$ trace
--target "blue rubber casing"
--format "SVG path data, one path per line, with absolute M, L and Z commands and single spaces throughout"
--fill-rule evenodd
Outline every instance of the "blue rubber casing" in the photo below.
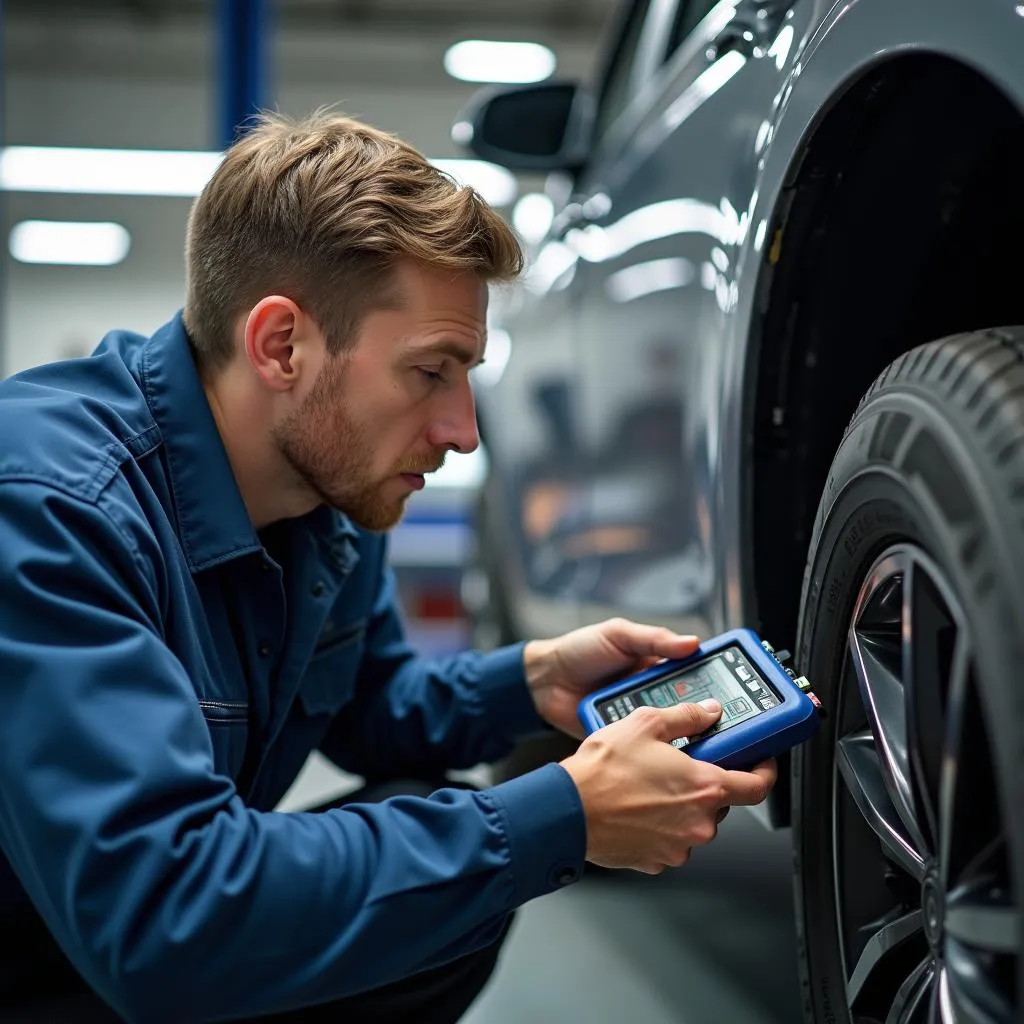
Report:
M 775 692 L 782 703 L 747 720 L 688 744 L 682 751 L 693 757 L 727 768 L 751 768 L 764 759 L 778 755 L 812 737 L 818 729 L 819 717 L 814 703 L 794 682 L 779 662 L 763 647 L 756 633 L 748 629 L 738 629 L 727 632 L 705 642 L 689 658 L 664 662 L 588 695 L 578 705 L 578 718 L 588 734 L 606 725 L 597 712 L 598 704 L 621 693 L 655 681 L 732 646 L 738 646 L 751 664 Z

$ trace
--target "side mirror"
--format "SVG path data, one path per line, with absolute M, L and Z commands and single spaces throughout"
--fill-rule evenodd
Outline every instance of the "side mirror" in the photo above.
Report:
M 482 159 L 519 171 L 547 172 L 578 169 L 586 160 L 591 142 L 595 105 L 591 92 L 574 82 L 545 82 L 537 84 L 509 88 L 493 87 L 478 91 L 458 118 L 452 130 L 452 140 Z

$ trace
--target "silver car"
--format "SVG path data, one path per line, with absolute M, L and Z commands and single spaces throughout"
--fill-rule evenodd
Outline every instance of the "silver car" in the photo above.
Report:
M 456 124 L 455 136 L 478 156 L 544 176 L 559 210 L 522 286 L 504 299 L 500 324 L 510 350 L 501 376 L 478 389 L 482 433 L 491 461 L 481 504 L 477 607 L 494 640 L 550 634 L 617 613 L 707 635 L 749 624 L 778 647 L 789 646 L 830 713 L 815 741 L 793 753 L 766 817 L 793 830 L 796 908 L 806 1020 L 849 1024 L 1024 1020 L 1024 334 L 1024 159 L 1024 4 L 1011 0 L 642 0 L 624 5 L 597 88 L 558 81 L 481 93 Z

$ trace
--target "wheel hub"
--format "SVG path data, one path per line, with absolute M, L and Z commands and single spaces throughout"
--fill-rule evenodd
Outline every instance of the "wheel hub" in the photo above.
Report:
M 941 948 L 944 930 L 945 908 L 945 897 L 936 871 L 933 867 L 928 870 L 922 886 L 922 912 L 925 935 L 934 954 L 938 954 Z

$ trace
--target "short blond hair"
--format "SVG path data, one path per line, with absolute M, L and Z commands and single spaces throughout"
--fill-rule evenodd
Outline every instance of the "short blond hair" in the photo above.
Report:
M 233 327 L 238 317 L 268 294 L 286 294 L 314 319 L 325 335 L 329 350 L 336 353 L 351 343 L 364 316 L 372 309 L 394 303 L 392 270 L 398 260 L 411 259 L 433 269 L 475 273 L 488 282 L 513 280 L 523 269 L 523 254 L 517 238 L 502 217 L 471 188 L 460 186 L 411 146 L 389 134 L 354 119 L 320 109 L 301 121 L 266 112 L 231 148 L 192 207 L 187 231 L 185 324 L 202 368 L 208 372 L 222 368 L 234 357 Z

